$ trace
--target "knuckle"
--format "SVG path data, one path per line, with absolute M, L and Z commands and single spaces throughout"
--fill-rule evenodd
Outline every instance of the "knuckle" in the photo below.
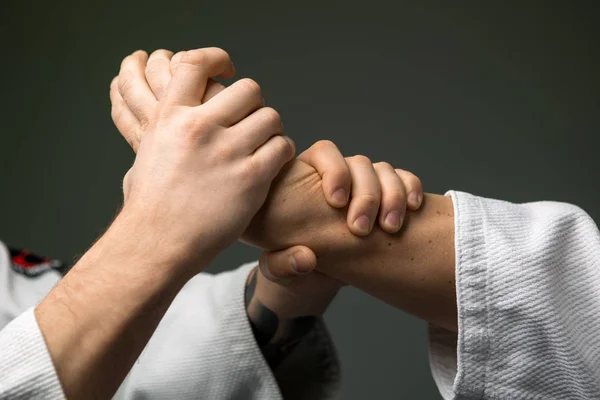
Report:
M 394 189 L 396 190 L 391 190 L 387 192 L 385 196 L 386 200 L 387 201 L 392 204 L 404 204 L 406 201 L 406 196 L 404 192 L 400 190 Z
M 111 108 L 111 117 L 113 121 L 113 122 L 117 123 L 119 120 L 121 116 L 122 112 L 121 108 L 114 104 L 113 104 Z
M 223 49 L 218 47 L 211 47 L 205 49 L 206 52 L 212 54 L 213 56 L 214 57 L 226 60 L 230 60 L 231 59 L 229 53 Z
M 125 57 L 124 57 L 121 63 L 120 68 L 122 70 L 132 61 L 132 57 L 133 56 L 129 55 Z
M 273 151 L 272 156 L 274 158 L 280 158 L 288 154 L 291 150 L 291 144 L 281 135 L 277 135 L 270 139 L 272 142 Z
M 262 113 L 263 113 L 263 117 L 264 122 L 270 126 L 274 126 L 281 125 L 282 121 L 279 112 L 274 109 L 270 107 L 264 107 Z
M 346 169 L 339 167 L 333 167 L 326 171 L 327 175 L 327 179 L 334 182 L 338 185 L 340 184 L 344 186 L 349 187 L 351 183 L 352 179 L 350 172 Z
M 326 150 L 333 148 L 337 149 L 337 146 L 330 140 L 319 140 L 312 146 L 315 150 L 319 151 Z
M 134 75 L 132 71 L 128 70 L 124 70 L 124 71 L 120 73 L 118 81 L 118 87 L 119 91 L 122 96 L 128 94 L 132 91 L 134 84 L 133 86 Z
M 413 190 L 421 191 L 423 190 L 423 186 L 421 180 L 414 174 L 412 172 L 400 169 L 396 169 L 396 172 L 398 172 L 401 178 L 405 185 L 412 187 Z
M 146 58 L 148 57 L 148 53 L 144 50 L 140 49 L 138 50 L 136 50 L 132 55 L 133 57 L 137 57 Z
M 186 52 L 187 51 L 180 51 L 176 53 L 172 56 L 171 62 L 177 64 L 181 61 L 181 59 Z
M 250 187 L 257 186 L 263 182 L 264 168 L 261 161 L 254 157 L 249 157 L 242 165 L 239 171 L 241 177 L 241 181 Z
M 190 141 L 197 142 L 208 135 L 212 128 L 212 124 L 203 118 L 199 118 L 187 117 L 181 122 L 180 129 L 181 133 L 186 139 L 186 141 Z
M 151 59 L 158 58 L 170 58 L 173 56 L 173 52 L 170 51 L 165 49 L 157 49 L 152 53 L 150 57 Z
M 392 166 L 387 162 L 376 162 L 378 163 L 374 163 L 373 166 L 376 170 L 382 170 L 384 169 L 393 170 Z
M 289 159 L 289 158 L 294 156 L 296 148 L 295 142 L 290 138 L 286 136 L 286 137 L 279 135 L 277 137 L 281 142 L 281 147 L 282 147 L 281 151 L 284 158 Z
M 380 194 L 371 192 L 367 192 L 369 193 L 361 193 L 354 197 L 361 204 L 367 207 L 372 208 L 378 207 L 380 203 L 381 199 L 381 198 Z
M 179 60 L 180 64 L 199 65 L 205 64 L 208 60 L 208 55 L 204 52 L 200 50 L 192 50 L 184 52 L 181 56 Z
M 243 90 L 245 90 L 251 95 L 262 95 L 262 90 L 260 86 L 257 82 L 250 78 L 244 78 L 240 80 L 239 79 L 238 83 Z
M 236 152 L 234 151 L 234 147 L 230 145 L 227 143 L 223 144 L 225 145 L 218 146 L 218 147 L 214 152 L 213 156 L 219 161 L 217 162 L 223 162 L 231 160 L 235 158 Z
M 356 155 L 352 157 L 351 157 L 354 162 L 358 164 L 364 165 L 369 164 L 367 165 L 372 165 L 371 160 L 367 157 L 363 155 Z
M 266 179 L 268 179 L 268 171 L 272 170 L 275 164 L 283 164 L 283 161 L 289 159 L 293 151 L 293 145 L 281 135 L 277 135 L 269 140 L 269 145 L 268 154 L 258 157 L 250 157 L 250 162 L 246 172 L 251 175 L 261 183 Z
M 414 187 L 419 190 L 422 190 L 423 188 L 422 181 L 417 176 L 413 175 L 413 187 Z

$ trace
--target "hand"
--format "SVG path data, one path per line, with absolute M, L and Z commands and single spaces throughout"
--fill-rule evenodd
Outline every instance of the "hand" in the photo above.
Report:
M 264 252 L 260 260 L 258 269 L 253 271 L 248 278 L 246 293 L 247 312 L 257 341 L 269 364 L 274 370 L 312 328 L 342 286 L 341 282 L 318 271 L 312 271 L 316 266 L 316 255 L 307 246 L 295 246 L 289 249 L 272 253 Z M 407 193 L 411 193 L 408 207 L 414 210 L 419 208 L 423 196 L 421 183 L 415 176 L 405 171 L 395 170 L 387 163 L 371 164 L 369 160 L 362 156 L 344 159 L 335 145 L 328 141 L 320 141 L 298 157 L 310 162 L 322 179 L 322 190 L 330 205 L 341 207 L 347 202 L 347 196 L 326 196 L 341 190 L 348 194 L 353 187 L 347 220 L 349 229 L 356 229 L 360 235 L 369 234 L 371 227 L 368 222 L 362 231 L 354 222 L 363 215 L 373 222 L 380 211 L 379 223 L 383 230 L 393 234 L 400 229 L 407 204 Z M 391 213 L 395 213 L 390 224 L 390 218 L 385 218 Z
M 364 232 L 357 228 L 356 220 L 363 216 L 372 221 L 377 221 L 382 230 L 391 234 L 399 231 L 407 208 L 416 211 L 420 206 L 423 196 L 421 181 L 416 176 L 404 170 L 394 169 L 387 163 L 372 164 L 368 158 L 361 156 L 344 158 L 336 146 L 331 141 L 320 141 L 298 156 L 298 160 L 305 160 L 314 168 L 311 173 L 302 162 L 296 161 L 282 173 L 287 177 L 297 175 L 297 180 L 291 179 L 284 189 L 279 185 L 274 187 L 269 197 L 278 196 L 280 191 L 293 192 L 295 187 L 298 193 L 322 201 L 323 195 L 331 206 L 342 208 L 347 204 L 347 197 L 338 200 L 330 195 L 340 189 L 352 194 L 346 218 L 348 230 L 359 235 L 369 234 L 373 223 L 367 223 Z M 250 290 L 256 294 L 258 303 L 274 312 L 281 318 L 289 318 L 306 315 L 321 315 L 343 283 L 317 271 L 313 271 L 317 265 L 317 257 L 308 246 L 294 245 L 286 250 L 262 253 L 259 264 L 260 273 L 255 278 L 249 279 Z M 304 205 L 304 211 L 294 210 L 305 218 L 315 206 L 315 201 L 303 197 L 301 202 L 279 197 L 278 205 L 270 204 L 264 207 L 282 207 L 289 202 Z M 277 226 L 260 227 L 260 214 L 269 212 L 262 210 L 244 235 L 245 241 L 251 241 L 258 236 L 253 232 L 278 230 Z M 252 309 L 258 318 L 259 308 L 249 307 L 249 314 L 252 318 Z M 304 222 L 310 222 L 310 218 L 306 218 Z
M 327 203 L 334 207 L 345 207 L 351 190 L 353 195 L 347 218 L 350 231 L 358 235 L 369 234 L 378 213 L 383 187 L 383 201 L 379 218 L 382 229 L 390 233 L 398 231 L 402 223 L 408 197 L 408 207 L 413 210 L 418 208 L 422 199 L 422 188 L 419 179 L 406 171 L 396 170 L 405 185 L 399 185 L 400 181 L 389 165 L 382 163 L 372 166 L 369 160 L 363 157 L 350 158 L 347 165 L 336 146 L 328 141 L 320 141 L 298 157 L 316 170 L 323 182 L 322 187 Z M 121 133 L 135 150 L 139 146 L 141 122 L 131 110 L 138 110 L 142 103 L 152 107 L 152 98 L 162 98 L 183 53 L 174 54 L 165 50 L 158 50 L 149 57 L 127 57 L 123 63 L 123 70 L 135 71 L 128 85 L 138 96 L 129 98 L 129 105 L 121 96 L 117 87 L 117 79 L 113 83 L 111 93 L 114 121 Z M 296 291 L 311 295 L 307 298 L 317 300 L 309 304 L 302 302 L 291 308 L 291 312 L 302 313 L 299 304 L 305 304 L 307 313 L 320 314 L 335 294 L 342 283 L 319 273 L 307 274 L 315 265 L 315 255 L 308 247 L 294 246 L 286 250 L 262 254 L 260 263 L 262 272 L 257 281 L 263 282 L 265 274 L 271 280 L 288 285 L 284 291 L 276 285 L 262 284 L 261 288 L 273 286 L 272 293 L 282 293 L 271 298 L 290 298 L 289 294 L 294 292 L 291 286 L 294 277 L 303 276 L 295 285 Z M 202 102 L 206 102 L 225 88 L 210 79 Z M 127 176 L 124 185 L 126 199 L 129 186 Z M 292 173 L 300 172 L 299 163 Z M 147 80 L 150 91 L 143 89 Z M 288 262 L 294 258 L 295 268 Z M 362 228 L 360 222 L 369 219 Z M 375 181 L 381 178 L 381 185 Z M 271 274 L 268 265 L 274 270 Z M 280 305 L 287 304 L 281 300 Z
M 147 122 L 144 111 L 156 106 L 158 101 L 164 97 L 166 89 L 172 78 L 172 74 L 177 68 L 185 51 L 181 51 L 174 55 L 171 51 L 162 49 L 154 51 L 149 58 L 145 52 L 137 52 L 123 59 L 121 66 L 122 74 L 128 75 L 126 79 L 118 80 L 119 76 L 115 77 L 111 83 L 110 89 L 111 111 L 112 120 L 119 131 L 134 151 L 137 152 L 144 131 L 143 127 Z M 200 104 L 203 104 L 226 88 L 213 79 L 209 79 Z M 127 200 L 131 186 L 129 177 L 131 170 L 129 170 L 124 177 L 123 184 L 124 200 Z M 120 91 L 131 93 L 127 97 L 131 105 L 131 110 Z
M 421 181 L 416 176 L 404 170 L 394 170 L 388 163 L 371 164 L 370 160 L 362 155 L 347 159 L 350 168 L 355 170 L 363 176 L 376 176 L 387 182 L 403 182 L 402 189 L 380 192 L 378 188 L 367 185 L 353 185 L 352 196 L 364 199 L 344 208 L 332 211 L 323 192 L 323 184 L 319 172 L 312 167 L 298 159 L 286 165 L 280 174 L 274 181 L 268 198 L 262 208 L 255 216 L 242 236 L 244 242 L 263 249 L 276 250 L 288 248 L 302 244 L 307 245 L 313 250 L 319 249 L 318 255 L 341 254 L 346 250 L 330 243 L 331 230 L 336 229 L 335 234 L 343 237 L 352 236 L 355 220 L 362 215 L 369 217 L 369 225 L 372 229 L 375 220 L 379 221 L 383 232 L 391 233 L 398 232 L 400 228 L 393 228 L 385 223 L 386 215 L 391 211 L 397 211 L 399 223 L 404 220 L 405 210 L 400 205 L 411 210 L 419 209 L 423 196 Z M 369 210 L 356 206 L 360 204 L 371 204 L 373 208 Z M 361 238 L 357 237 L 351 242 L 359 242 Z
M 146 65 L 147 54 L 138 51 L 124 61 L 118 80 L 118 93 L 111 91 L 112 99 L 120 95 L 124 103 L 135 105 L 129 109 L 140 123 L 139 128 L 128 132 L 137 132 L 139 143 L 136 160 L 128 175 L 126 199 L 123 212 L 130 215 L 156 241 L 186 258 L 190 265 L 205 265 L 222 249 L 238 238 L 266 198 L 272 180 L 294 155 L 294 146 L 291 140 L 282 136 L 283 128 L 279 115 L 274 109 L 264 107 L 260 87 L 253 81 L 246 79 L 238 81 L 203 104 L 201 100 L 206 90 L 208 79 L 215 76 L 231 77 L 234 71 L 230 58 L 223 50 L 213 48 L 189 51 L 182 54 L 171 81 L 165 86 L 163 99 L 157 100 L 145 80 L 140 65 Z M 113 118 L 123 120 L 122 114 L 113 112 Z

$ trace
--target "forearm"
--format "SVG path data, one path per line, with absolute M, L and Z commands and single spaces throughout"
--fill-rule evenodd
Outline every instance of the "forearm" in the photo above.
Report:
M 245 293 L 245 300 L 247 312 L 255 338 L 267 362 L 273 371 L 288 357 L 297 346 L 313 328 L 339 290 L 339 284 L 330 278 L 318 272 L 313 273 L 311 282 L 305 282 L 300 278 L 286 286 L 269 281 L 257 268 L 248 277 Z M 297 293 L 303 293 L 303 298 L 299 298 Z
M 347 230 L 344 215 L 340 216 L 339 221 L 324 230 L 326 236 L 314 245 L 315 251 L 319 253 L 318 268 L 323 272 L 358 288 L 395 307 L 435 324 L 456 332 L 455 252 L 454 247 L 454 212 L 451 198 L 443 196 L 427 194 L 420 210 L 416 212 L 408 212 L 403 228 L 398 234 L 390 235 L 377 228 L 367 237 L 360 238 L 350 234 Z
M 347 227 L 346 215 L 347 209 L 335 209 L 328 205 L 322 193 L 320 176 L 311 168 L 302 162 L 296 161 L 285 168 L 274 183 L 264 206 L 252 221 L 242 238 L 246 243 L 269 250 L 277 250 L 297 245 L 309 246 L 318 257 L 318 269 L 346 283 L 359 288 L 392 305 L 431 322 L 450 329 L 456 330 L 456 303 L 454 285 L 454 224 L 452 199 L 437 195 L 426 195 L 421 209 L 416 212 L 408 212 L 404 225 L 399 233 L 392 235 L 385 233 L 376 227 L 369 236 L 360 238 L 352 234 Z
M 34 312 L 66 395 L 69 399 L 88 398 L 92 394 L 97 398 L 108 398 L 112 396 L 145 346 L 176 294 L 188 278 L 179 264 L 175 265 L 170 253 L 157 251 L 158 247 L 150 243 L 155 239 L 142 227 L 122 214 L 105 234 L 81 259 L 65 277 L 38 306 Z

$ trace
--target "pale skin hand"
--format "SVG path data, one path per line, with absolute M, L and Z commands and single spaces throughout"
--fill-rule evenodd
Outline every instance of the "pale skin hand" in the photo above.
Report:
M 141 352 L 176 294 L 191 277 L 201 271 L 221 249 L 237 239 L 266 198 L 272 179 L 294 155 L 294 143 L 282 137 L 282 124 L 275 110 L 264 108 L 259 86 L 248 80 L 241 81 L 215 96 L 209 104 L 199 105 L 209 76 L 232 76 L 233 68 L 228 55 L 220 49 L 207 49 L 211 54 L 195 51 L 185 53 L 161 101 L 151 114 L 145 115 L 144 138 L 140 143 L 135 163 L 129 174 L 127 199 L 121 212 L 109 229 L 35 309 L 35 314 L 67 399 L 111 398 Z M 210 196 L 198 197 L 198 193 L 210 193 Z
M 342 208 L 348 204 L 348 197 L 352 194 L 347 221 L 350 231 L 357 235 L 367 235 L 378 221 L 383 230 L 393 234 L 400 229 L 407 205 L 410 210 L 418 209 L 422 198 L 422 188 L 419 179 L 408 172 L 394 169 L 386 163 L 370 164 L 366 165 L 361 157 L 344 158 L 334 144 L 328 141 L 320 141 L 297 158 L 315 169 L 322 181 L 322 191 L 327 202 L 332 207 Z M 310 249 L 299 244 L 284 250 L 263 253 L 260 260 L 260 272 L 255 280 L 250 280 L 255 301 L 249 301 L 249 316 L 258 325 L 257 305 L 264 306 L 275 312 L 281 321 L 293 321 L 294 317 L 322 314 L 341 286 L 340 282 L 318 272 L 308 274 L 316 266 L 316 257 Z M 166 50 L 157 50 L 148 57 L 144 52 L 137 52 L 124 60 L 121 74 L 111 84 L 111 99 L 113 107 L 113 119 L 117 128 L 135 150 L 141 137 L 141 118 L 150 111 L 145 109 L 155 106 L 155 101 L 160 100 L 182 53 L 174 54 Z M 208 89 L 201 102 L 207 102 L 225 87 L 213 81 L 208 81 Z M 278 277 L 269 273 L 268 265 L 278 272 Z M 278 332 L 290 331 L 282 324 Z M 129 92 L 121 96 L 122 87 L 128 88 Z M 124 189 L 127 197 L 128 183 L 126 178 Z M 276 340 L 282 340 L 282 334 L 275 334 Z
M 456 297 L 454 287 L 454 233 L 453 210 L 451 198 L 427 194 L 422 211 L 408 213 L 404 230 L 391 236 L 376 226 L 375 232 L 364 239 L 357 239 L 349 228 L 357 214 L 347 213 L 347 209 L 337 210 L 332 208 L 325 193 L 331 193 L 323 184 L 321 175 L 313 168 L 300 160 L 293 160 L 277 178 L 277 182 L 271 189 L 269 198 L 242 237 L 244 241 L 264 249 L 280 250 L 305 245 L 308 269 L 312 268 L 312 249 L 318 255 L 319 270 L 351 285 L 355 286 L 392 305 L 434 323 L 452 330 L 456 330 Z M 285 250 L 260 265 L 268 265 L 268 276 L 285 279 L 296 274 L 291 268 Z M 333 284 L 330 291 L 316 296 L 305 296 L 313 300 L 312 305 L 316 314 L 324 310 L 336 288 Z M 262 281 L 271 286 L 274 293 L 285 290 L 279 285 L 273 284 L 259 275 Z M 409 205 L 421 191 L 409 190 L 407 196 Z M 293 302 L 274 302 L 278 304 L 292 304 Z M 366 166 L 369 160 L 359 159 Z M 281 310 L 282 316 L 289 311 Z M 289 306 L 289 310 L 294 310 L 295 306 Z M 273 298 L 282 299 L 279 294 Z

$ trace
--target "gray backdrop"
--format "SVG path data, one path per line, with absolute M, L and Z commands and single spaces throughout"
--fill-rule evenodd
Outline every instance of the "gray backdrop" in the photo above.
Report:
M 333 139 L 346 155 L 361 154 L 413 171 L 421 177 L 427 191 L 441 193 L 451 188 L 518 202 L 545 199 L 573 202 L 599 219 L 597 144 L 600 78 L 597 2 L 484 4 L 429 6 L 417 1 L 378 1 L 276 2 L 231 0 L 220 2 L 161 0 L 84 2 L 80 1 L 3 1 L 0 5 L 2 60 L 0 169 L 2 182 L 0 201 L 0 236 L 5 242 L 66 259 L 82 253 L 108 225 L 121 201 L 121 179 L 132 162 L 132 153 L 110 122 L 109 85 L 123 57 L 137 49 L 185 49 L 215 45 L 227 49 L 237 65 L 239 77 L 250 76 L 262 84 L 267 101 L 281 112 L 288 134 L 295 139 L 300 151 L 321 138 Z M 425 324 L 350 288 L 341 293 L 326 315 L 343 363 L 343 399 L 439 398 L 428 369 Z M 226 270 L 257 256 L 257 251 L 236 243 L 216 260 L 210 271 Z

